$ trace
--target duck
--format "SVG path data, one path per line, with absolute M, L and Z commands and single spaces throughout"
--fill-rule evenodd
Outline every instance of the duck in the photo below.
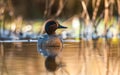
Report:
M 53 57 L 58 55 L 60 51 L 61 53 L 63 46 L 62 38 L 61 40 L 60 37 L 56 34 L 56 30 L 59 29 L 64 29 L 68 28 L 62 25 L 60 25 L 58 21 L 53 19 L 50 19 L 46 21 L 45 24 L 44 28 L 46 33 L 42 36 L 38 38 L 37 47 L 38 52 L 42 55 L 46 57 L 50 56 L 54 56 Z

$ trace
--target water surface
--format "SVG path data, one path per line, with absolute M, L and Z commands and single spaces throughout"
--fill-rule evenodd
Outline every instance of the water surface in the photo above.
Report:
M 0 51 L 1 49 L 0 56 L 0 75 L 120 75 L 120 62 L 119 56 L 120 52 L 119 49 L 120 45 L 119 43 L 115 44 L 110 43 L 106 45 L 107 44 L 103 42 L 99 42 L 95 43 L 95 48 L 93 45 L 94 42 L 90 41 L 86 42 L 82 41 L 78 42 L 66 42 L 64 43 L 64 47 L 62 51 L 56 59 L 56 62 L 60 62 L 62 65 L 57 70 L 53 72 L 49 72 L 45 67 L 45 62 L 46 58 L 37 52 L 36 42 L 17 42 L 9 43 L 11 42 L 5 43 L 0 43 Z

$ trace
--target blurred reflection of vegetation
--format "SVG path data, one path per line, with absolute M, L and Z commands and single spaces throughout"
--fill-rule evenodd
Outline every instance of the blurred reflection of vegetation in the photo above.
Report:
M 4 49 L 4 43 L 1 42 L 0 45 L 0 75 L 2 75 L 7 74 L 8 75 L 8 74 L 7 66 L 5 61 L 6 59 L 4 58 L 6 58 L 5 54 L 6 56 Z

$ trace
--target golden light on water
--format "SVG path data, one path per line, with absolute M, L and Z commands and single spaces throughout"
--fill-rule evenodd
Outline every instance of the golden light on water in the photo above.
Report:
M 112 43 L 117 44 L 119 43 L 118 32 L 119 34 L 118 30 L 118 26 L 114 26 L 111 30 L 113 34 Z
M 112 38 L 112 43 L 117 44 L 119 43 L 119 38 L 115 37 Z

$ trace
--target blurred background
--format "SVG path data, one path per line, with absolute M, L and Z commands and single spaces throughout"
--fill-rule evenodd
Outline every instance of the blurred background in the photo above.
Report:
M 0 40 L 11 40 L 30 39 L 36 39 L 45 32 L 44 31 L 43 26 L 44 28 L 44 23 L 47 19 L 52 18 L 56 19 L 62 24 L 65 26 L 69 27 L 68 28 L 67 30 L 59 30 L 57 31 L 60 36 L 64 39 L 72 39 L 76 40 L 85 39 L 85 40 L 98 38 L 99 37 L 108 37 L 106 38 L 120 37 L 120 5 L 119 7 L 120 1 L 118 0 L 0 0 Z

